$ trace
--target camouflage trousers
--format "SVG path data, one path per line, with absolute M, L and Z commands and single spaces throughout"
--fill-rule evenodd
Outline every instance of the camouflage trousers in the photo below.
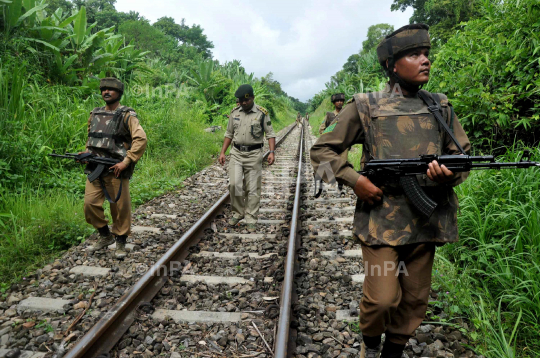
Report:
M 115 178 L 113 174 L 109 174 L 103 178 L 107 191 L 112 199 L 116 198 L 120 184 L 120 179 L 122 182 L 122 195 L 116 204 L 110 204 L 110 208 L 113 224 L 111 231 L 115 235 L 119 236 L 124 235 L 129 235 L 131 227 L 131 201 L 129 189 L 129 179 L 125 178 L 119 179 Z M 105 196 L 101 187 L 99 180 L 95 180 L 91 184 L 87 179 L 86 183 L 84 201 L 84 212 L 86 221 L 97 229 L 101 228 L 108 224 L 108 220 L 105 217 L 103 206 L 105 200 Z
M 263 149 L 259 149 L 248 152 L 243 152 L 233 147 L 230 153 L 229 174 L 230 181 L 229 186 L 233 216 L 237 218 L 245 218 L 246 223 L 257 223 L 260 205 L 261 189 L 262 161 Z
M 435 243 L 422 243 L 399 246 L 368 246 L 362 243 L 362 250 L 365 274 L 365 280 L 363 286 L 363 296 L 360 308 L 360 328 L 363 335 L 370 337 L 377 337 L 385 333 L 388 341 L 402 345 L 406 344 L 425 317 L 431 286 L 431 278 L 435 249 Z

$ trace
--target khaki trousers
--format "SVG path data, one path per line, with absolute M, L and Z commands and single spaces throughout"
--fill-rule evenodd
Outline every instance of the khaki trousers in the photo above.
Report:
M 263 148 L 247 152 L 242 152 L 233 147 L 230 152 L 229 175 L 230 180 L 229 187 L 233 216 L 237 218 L 245 218 L 246 223 L 257 223 L 260 204 Z
M 370 337 L 376 337 L 386 333 L 386 339 L 394 343 L 402 345 L 406 344 L 424 319 L 427 308 L 431 285 L 431 278 L 435 249 L 435 245 L 431 243 L 421 243 L 394 247 L 388 246 L 369 246 L 362 244 L 363 259 L 366 277 L 363 286 L 363 297 L 360 307 L 360 328 L 363 334 Z
M 122 193 L 120 198 L 116 204 L 110 204 L 111 215 L 113 222 L 112 233 L 118 236 L 130 234 L 131 224 L 131 201 L 129 189 L 129 178 L 118 179 L 111 173 L 103 178 L 107 190 L 112 200 L 116 198 L 120 185 L 120 179 L 122 182 Z M 105 200 L 105 196 L 101 187 L 100 181 L 96 180 L 91 183 L 87 179 L 86 183 L 84 202 L 84 210 L 86 221 L 97 229 L 101 228 L 108 224 L 108 220 L 105 218 L 103 206 Z

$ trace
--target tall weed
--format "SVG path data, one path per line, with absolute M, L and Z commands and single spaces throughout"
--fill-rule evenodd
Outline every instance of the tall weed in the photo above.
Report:
M 458 243 L 443 246 L 438 252 L 440 256 L 447 259 L 447 263 L 453 265 L 457 271 L 454 277 L 467 277 L 467 281 L 459 278 L 455 284 L 443 283 L 441 279 L 436 280 L 449 289 L 465 288 L 477 296 L 456 303 L 473 321 L 477 329 L 483 331 L 488 356 L 507 357 L 521 356 L 526 357 L 535 355 L 531 352 L 540 352 L 540 341 L 537 336 L 540 329 L 540 245 L 540 184 L 538 167 L 524 170 L 481 171 L 472 173 L 466 182 L 459 186 L 456 190 L 460 199 L 460 212 L 458 222 L 460 230 L 460 239 Z M 510 161 L 518 160 L 521 155 L 520 151 L 515 150 L 507 153 L 501 160 Z M 540 149 L 535 149 L 534 154 L 536 159 L 540 159 Z M 465 292 L 458 292 L 459 297 L 467 296 Z

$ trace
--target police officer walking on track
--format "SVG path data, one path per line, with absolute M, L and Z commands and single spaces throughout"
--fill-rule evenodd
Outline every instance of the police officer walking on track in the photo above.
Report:
M 427 25 L 411 24 L 397 30 L 382 40 L 377 49 L 378 60 L 389 77 L 389 84 L 384 92 L 354 95 L 353 102 L 347 105 L 339 115 L 334 127 L 322 135 L 310 151 L 313 166 L 327 182 L 332 174 L 340 181 L 353 188 L 358 198 L 354 220 L 354 235 L 361 243 L 366 277 L 363 286 L 363 297 L 360 308 L 360 326 L 363 336 L 361 357 L 374 358 L 381 357 L 388 358 L 401 357 L 406 343 L 425 317 L 431 285 L 432 267 L 436 245 L 458 241 L 457 218 L 458 200 L 452 188 L 463 182 L 469 173 L 453 173 L 433 160 L 425 175 L 416 177 L 424 190 L 438 205 L 431 217 L 425 217 L 410 204 L 399 184 L 374 183 L 358 173 L 339 156 L 353 144 L 363 144 L 363 164 L 373 159 L 415 158 L 423 154 L 460 154 L 469 152 L 470 143 L 445 95 L 432 93 L 419 89 L 428 82 L 431 63 L 428 58 L 431 45 Z M 381 336 L 384 332 L 387 336 L 380 354 Z
M 270 153 L 268 157 L 268 165 L 274 164 L 275 158 L 275 136 L 270 117 L 266 109 L 254 103 L 254 92 L 252 86 L 248 84 L 240 85 L 234 96 L 239 99 L 239 105 L 231 112 L 221 152 L 218 160 L 223 166 L 225 162 L 225 153 L 231 142 L 233 147 L 230 152 L 229 174 L 230 180 L 229 186 L 233 216 L 229 221 L 229 225 L 235 226 L 244 218 L 250 233 L 255 231 L 258 218 L 261 192 L 261 183 L 263 148 L 263 142 L 265 133 L 269 143 Z
M 86 181 L 84 204 L 84 210 L 86 221 L 97 229 L 100 234 L 96 244 L 91 247 L 90 251 L 100 250 L 116 242 L 116 249 L 115 256 L 120 259 L 126 256 L 125 244 L 131 228 L 131 201 L 129 189 L 129 181 L 133 173 L 136 162 L 142 157 L 147 145 L 147 138 L 134 110 L 119 103 L 124 91 L 124 84 L 116 78 L 103 78 L 100 82 L 101 95 L 107 106 L 94 108 L 91 113 L 88 122 L 88 138 L 85 151 L 102 157 L 118 159 L 123 161 L 110 168 L 111 172 L 92 182 Z M 110 201 L 110 207 L 113 223 L 111 231 L 104 214 L 103 205 L 105 198 Z M 89 173 L 94 169 L 88 163 L 85 173 Z

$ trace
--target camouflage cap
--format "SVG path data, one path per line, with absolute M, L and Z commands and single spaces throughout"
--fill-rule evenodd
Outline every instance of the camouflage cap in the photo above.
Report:
M 246 98 L 253 97 L 254 95 L 254 91 L 252 86 L 248 84 L 244 84 L 240 86 L 239 87 L 235 93 L 235 97 L 238 98 Z
M 345 101 L 345 97 L 344 93 L 337 93 L 331 96 L 331 102 L 333 103 L 337 101 L 341 100 Z
M 124 85 L 121 81 L 116 78 L 110 77 L 106 77 L 100 80 L 100 89 L 104 88 L 108 88 L 117 90 L 122 93 L 124 92 Z
M 377 55 L 380 64 L 384 66 L 387 60 L 394 58 L 399 54 L 411 49 L 421 47 L 426 47 L 431 48 L 430 38 L 428 32 L 429 26 L 425 24 L 412 24 L 410 25 L 406 25 L 387 36 L 380 42 L 377 48 Z

